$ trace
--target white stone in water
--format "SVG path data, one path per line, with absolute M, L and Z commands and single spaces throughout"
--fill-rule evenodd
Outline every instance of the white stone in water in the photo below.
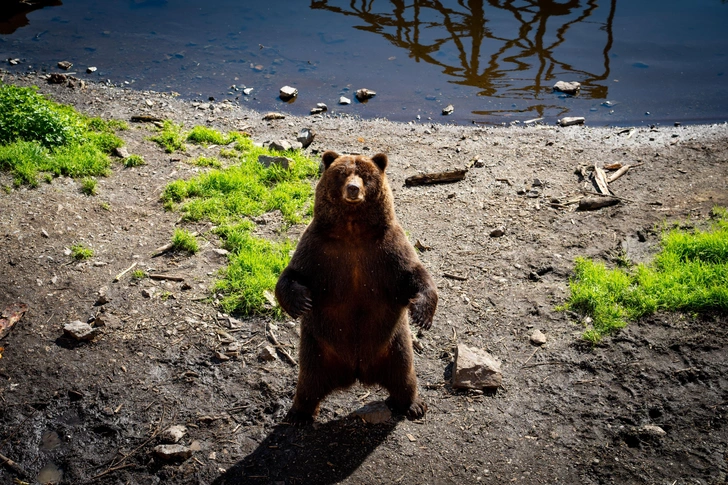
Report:
M 580 125 L 585 123 L 585 118 L 583 117 L 564 117 L 558 121 L 559 125 L 563 127 L 575 125 Z
M 472 348 L 462 344 L 458 344 L 456 351 L 453 374 L 453 388 L 473 389 L 496 388 L 500 386 L 502 381 L 502 375 L 500 367 L 500 362 L 487 352 L 477 348 Z
M 449 105 L 442 109 L 442 114 L 445 115 L 449 115 L 454 112 L 454 108 L 453 105 Z
M 574 95 L 578 93 L 580 89 L 581 85 L 579 82 L 571 82 L 559 81 L 553 86 L 553 90 L 562 92 L 566 94 Z
M 347 105 L 351 104 L 351 100 L 348 98 L 344 96 L 341 96 L 339 99 L 339 104 L 342 105 Z
M 297 89 L 290 86 L 285 86 L 281 88 L 280 89 L 280 98 L 285 101 L 289 100 L 296 97 L 298 95 L 298 91 Z

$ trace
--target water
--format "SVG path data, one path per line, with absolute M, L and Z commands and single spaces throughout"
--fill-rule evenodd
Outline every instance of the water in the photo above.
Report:
M 108 2 L 85 0 L 45 0 L 45 6 L 26 13 L 0 14 L 0 59 L 21 58 L 22 64 L 5 68 L 20 72 L 30 69 L 57 71 L 56 62 L 68 59 L 79 77 L 129 83 L 133 88 L 173 91 L 189 99 L 233 99 L 260 111 L 277 110 L 303 115 L 321 101 L 337 112 L 404 121 L 413 120 L 466 123 L 506 123 L 543 117 L 549 123 L 562 116 L 584 116 L 591 125 L 716 122 L 728 121 L 728 3 L 724 0 L 498 0 L 324 1 L 298 2 L 275 0 L 242 2 L 238 0 L 132 0 Z M 368 102 L 338 107 L 339 95 L 351 98 L 357 88 L 373 89 L 378 95 Z M 557 80 L 582 82 L 582 91 L 578 97 L 561 97 L 551 89 Z M 296 86 L 300 96 L 288 105 L 277 98 L 280 86 Z M 456 109 L 451 116 L 442 116 L 441 109 L 450 104 Z M 250 97 L 230 87 L 254 87 Z M 99 68 L 94 74 L 85 74 L 87 65 Z

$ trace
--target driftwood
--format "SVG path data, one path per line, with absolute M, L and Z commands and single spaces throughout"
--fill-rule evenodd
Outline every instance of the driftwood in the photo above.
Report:
M 117 282 L 125 275 L 123 274 L 125 274 L 135 267 L 139 263 L 135 262 L 130 266 L 115 276 L 114 280 L 112 281 Z
M 600 192 L 605 195 L 611 195 L 611 193 L 608 186 L 608 182 L 605 171 L 599 167 L 595 163 L 594 168 L 594 179 L 599 191 Z
M 152 274 L 148 275 L 150 279 L 157 280 L 166 280 L 180 282 L 184 281 L 185 279 L 184 277 L 180 276 L 161 274 Z
M 464 179 L 467 172 L 467 170 L 455 170 L 455 171 L 416 175 L 409 177 L 404 181 L 407 186 L 414 186 L 434 184 L 445 183 L 451 183 L 460 181 Z
M 615 172 L 610 175 L 607 179 L 607 182 L 610 183 L 616 180 L 626 173 L 631 167 L 630 165 L 624 165 Z
M 618 204 L 620 201 L 620 199 L 615 197 L 586 197 L 580 200 L 578 208 L 579 211 L 588 211 L 597 210 L 606 207 L 612 206 Z
M 155 116 L 147 115 L 135 115 L 131 117 L 131 121 L 134 122 L 147 122 L 151 123 L 156 122 L 161 122 L 165 121 L 161 118 Z

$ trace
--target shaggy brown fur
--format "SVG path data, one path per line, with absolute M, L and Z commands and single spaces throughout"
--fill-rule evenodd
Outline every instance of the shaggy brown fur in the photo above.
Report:
M 333 390 L 350 386 L 357 380 L 368 385 L 379 384 L 389 392 L 388 405 L 413 419 L 423 417 L 428 406 L 418 397 L 407 311 L 415 324 L 425 329 L 430 328 L 438 299 L 434 282 L 423 266 L 395 216 L 392 193 L 384 173 L 389 159 L 382 153 L 370 158 L 362 156 L 342 156 L 329 150 L 323 154 L 324 172 L 317 186 L 313 221 L 305 231 L 287 268 L 283 271 L 276 287 L 276 296 L 282 308 L 294 318 L 301 316 L 300 369 L 293 405 L 286 418 L 287 423 L 312 422 L 322 399 Z

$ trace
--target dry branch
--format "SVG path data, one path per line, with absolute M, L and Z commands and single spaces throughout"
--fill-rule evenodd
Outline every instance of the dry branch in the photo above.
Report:
M 433 184 L 458 182 L 464 179 L 467 172 L 467 170 L 455 170 L 455 171 L 416 175 L 409 177 L 404 181 L 407 186 L 415 186 Z

